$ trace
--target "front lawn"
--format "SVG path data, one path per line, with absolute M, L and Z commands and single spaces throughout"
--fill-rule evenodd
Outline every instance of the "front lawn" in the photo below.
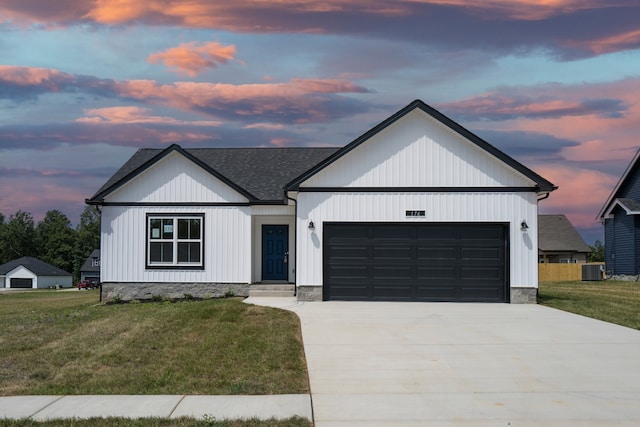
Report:
M 625 326 L 636 329 L 640 329 L 640 282 L 606 281 L 586 282 L 580 281 L 574 282 L 540 282 L 539 287 L 538 302 L 543 305 Z
M 194 301 L 137 303 L 106 305 L 98 303 L 99 291 L 40 291 L 19 293 L 3 292 L 0 297 L 0 395 L 155 394 L 288 394 L 309 393 L 309 387 L 298 319 L 294 313 L 275 309 L 244 304 L 240 298 Z

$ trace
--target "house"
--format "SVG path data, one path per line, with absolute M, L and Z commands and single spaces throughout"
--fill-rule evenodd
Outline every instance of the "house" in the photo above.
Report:
M 100 282 L 100 249 L 94 249 L 89 256 L 85 261 L 81 267 L 80 272 L 80 280 L 82 281 L 87 280 L 92 281 L 97 283 Z
M 86 202 L 101 209 L 101 239 L 103 298 L 120 300 L 187 296 L 247 295 L 252 284 L 293 283 L 299 301 L 339 300 L 534 302 L 537 294 L 538 202 L 556 188 L 553 184 L 418 99 L 341 148 L 238 148 L 184 149 L 175 144 L 165 149 L 140 149 Z
M 72 287 L 72 274 L 67 272 L 33 257 L 23 257 L 4 264 L 0 265 L 0 287 L 11 288 L 47 288 Z
M 638 150 L 627 168 L 599 212 L 598 217 L 605 227 L 605 257 L 607 275 L 640 275 L 640 269 L 640 150 Z
M 588 254 L 592 251 L 565 215 L 539 215 L 538 220 L 539 234 L 538 232 L 539 263 L 586 263 Z

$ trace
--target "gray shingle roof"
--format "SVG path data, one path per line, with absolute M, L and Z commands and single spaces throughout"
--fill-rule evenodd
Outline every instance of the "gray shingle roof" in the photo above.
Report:
M 22 266 L 38 276 L 70 276 L 72 274 L 38 259 L 31 257 L 23 257 L 0 265 L 0 274 L 5 275 L 17 267 Z
M 221 175 L 229 181 L 252 195 L 259 201 L 283 201 L 283 188 L 287 182 L 306 171 L 335 152 L 339 148 L 324 148 L 292 147 L 290 148 L 208 148 L 184 149 L 184 151 Z M 167 150 L 158 149 L 140 149 L 103 185 L 89 201 L 97 201 L 122 183 L 133 177 L 135 173 Z
M 538 234 L 539 241 L 538 246 L 541 251 L 549 252 L 553 251 L 572 252 L 590 252 L 590 249 L 583 239 L 565 215 L 539 215 L 538 220 L 539 233 Z
M 631 212 L 640 212 L 640 202 L 637 201 L 633 199 L 627 198 L 620 198 L 616 200 L 627 210 Z

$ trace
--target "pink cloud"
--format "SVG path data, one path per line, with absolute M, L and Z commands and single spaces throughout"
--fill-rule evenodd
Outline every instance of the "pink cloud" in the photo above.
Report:
M 273 122 L 303 123 L 324 121 L 361 112 L 366 108 L 362 102 L 338 96 L 347 93 L 368 93 L 368 89 L 343 79 L 304 79 L 296 78 L 284 83 L 268 82 L 249 84 L 230 84 L 195 82 L 177 82 L 164 85 L 153 80 L 128 80 L 120 81 L 68 74 L 49 69 L 2 66 L 0 70 L 0 84 L 4 85 L 0 98 L 24 100 L 48 93 L 67 92 L 76 93 L 80 91 L 108 98 L 121 98 L 127 101 L 133 100 L 153 105 L 160 105 L 221 118 Z M 171 121 L 167 118 L 150 117 L 130 107 L 113 107 L 109 109 L 92 110 L 90 116 L 78 120 L 87 123 L 127 121 L 133 123 Z M 216 122 L 197 122 L 201 125 L 215 125 Z
M 178 125 L 207 126 L 220 126 L 222 122 L 216 121 L 191 121 L 179 120 L 169 117 L 148 115 L 150 109 L 132 106 L 120 106 L 116 107 L 111 107 L 91 109 L 85 110 L 85 114 L 89 117 L 84 117 L 76 119 L 77 123 L 98 124 L 155 124 Z
M 540 203 L 541 213 L 555 214 L 560 213 L 566 214 L 574 226 L 585 229 L 597 229 L 602 226 L 595 218 L 619 178 L 600 172 L 570 165 L 539 165 L 534 167 L 537 172 L 555 184 L 559 186 L 558 190 L 554 191 L 549 198 Z
M 549 134 L 555 137 L 576 141 L 577 144 L 563 148 L 561 154 L 566 160 L 577 161 L 596 161 L 609 160 L 622 161 L 631 157 L 638 146 L 637 131 L 640 127 L 640 100 L 636 97 L 640 90 L 640 76 L 607 83 L 566 85 L 552 84 L 523 87 L 501 87 L 490 93 L 457 102 L 441 105 L 445 110 L 454 112 L 452 116 L 461 115 L 467 119 L 467 125 L 477 124 L 481 128 L 504 131 L 520 131 Z M 492 121 L 489 127 L 487 121 Z
M 8 82 L 18 86 L 44 86 L 53 91 L 58 91 L 58 84 L 67 82 L 73 79 L 72 75 L 68 74 L 52 69 L 14 66 L 0 65 L 0 81 Z
M 233 59 L 236 53 L 236 48 L 232 45 L 224 46 L 216 42 L 211 42 L 198 45 L 196 42 L 191 42 L 182 44 L 176 47 L 157 53 L 150 55 L 146 60 L 151 63 L 161 63 L 180 74 L 184 74 L 193 77 L 206 70 L 216 68 L 219 64 L 224 64 Z
M 176 0 L 169 2 L 162 0 L 96 0 L 92 2 L 81 0 L 60 0 L 48 8 L 42 1 L 31 4 L 22 0 L 6 0 L 0 8 L 1 15 L 14 20 L 33 20 L 37 22 L 70 22 L 86 20 L 109 25 L 137 22 L 152 24 L 178 24 L 191 27 L 215 27 L 229 30 L 260 32 L 283 30 L 272 23 L 260 25 L 256 18 L 261 11 L 264 19 L 266 10 L 276 16 L 278 11 L 304 14 L 354 13 L 387 16 L 410 15 L 419 4 L 455 7 L 478 11 L 488 16 L 505 16 L 515 19 L 537 20 L 578 11 L 608 7 L 598 0 L 485 0 L 481 2 L 466 0 L 413 0 L 395 3 L 383 0 L 371 0 L 364 2 L 355 2 L 351 0 L 327 0 L 320 2 L 313 0 L 284 0 L 269 3 L 253 0 L 237 0 L 233 2 L 219 2 L 204 0 Z M 619 0 L 616 6 L 633 5 L 632 0 Z M 297 26 L 301 23 L 290 23 Z
M 640 43 L 640 29 L 627 31 L 611 36 L 579 42 L 573 41 L 565 42 L 568 46 L 581 48 L 592 52 L 595 54 L 602 54 L 637 48 Z

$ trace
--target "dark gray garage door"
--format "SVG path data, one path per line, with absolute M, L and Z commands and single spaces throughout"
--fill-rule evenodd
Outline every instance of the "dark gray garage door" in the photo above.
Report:
M 20 278 L 12 278 L 10 282 L 10 287 L 13 288 L 32 288 L 33 283 L 32 279 Z
M 508 241 L 506 224 L 482 223 L 324 223 L 324 243 L 323 300 L 432 301 L 509 302 L 507 265 Z

